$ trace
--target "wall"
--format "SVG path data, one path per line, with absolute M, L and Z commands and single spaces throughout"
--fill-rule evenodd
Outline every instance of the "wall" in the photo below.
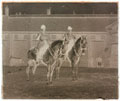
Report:
M 8 65 L 9 64 L 9 60 L 10 48 L 10 35 L 3 35 L 3 40 L 2 44 L 3 48 L 2 46 L 2 52 L 3 54 L 2 53 L 3 61 L 3 65 Z
M 97 32 L 106 31 L 105 28 L 107 26 L 112 23 L 118 19 L 117 15 L 113 17 L 107 16 L 106 17 L 104 16 L 102 17 L 101 15 L 100 18 L 98 13 L 98 17 L 92 17 L 94 16 L 90 17 L 86 16 L 87 17 L 45 17 L 47 16 L 41 17 L 20 17 L 22 16 L 16 17 L 3 17 L 3 31 L 40 31 L 40 26 L 44 24 L 45 26 L 46 24 L 47 31 L 66 31 L 68 26 L 71 26 L 73 29 L 73 31 L 79 31 L 77 32 L 86 31 Z M 76 14 L 75 16 L 77 16 Z
M 106 40 L 107 36 L 107 33 L 102 34 L 104 33 L 100 33 L 98 34 L 93 34 L 89 35 L 88 43 L 89 41 L 88 48 L 88 67 L 97 67 L 97 63 L 96 59 L 99 57 L 102 58 L 103 62 L 103 64 L 106 64 L 104 60 L 105 58 L 104 59 L 105 53 L 105 51 L 104 51 L 106 47 L 106 43 L 107 39 Z
M 107 26 L 107 30 L 110 37 L 110 40 L 109 38 L 111 48 L 110 55 L 110 67 L 113 68 L 118 68 L 118 22 L 115 22 L 111 24 L 112 25 Z

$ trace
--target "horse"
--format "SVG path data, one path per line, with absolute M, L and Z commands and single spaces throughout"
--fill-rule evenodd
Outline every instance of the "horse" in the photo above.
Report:
M 76 41 L 74 45 L 71 50 L 70 50 L 68 54 L 69 62 L 71 66 L 72 70 L 72 78 L 73 80 L 77 80 L 78 78 L 78 69 L 80 62 L 81 56 L 86 54 L 85 53 L 85 52 L 87 48 L 87 36 L 83 36 L 85 35 L 81 36 L 76 40 Z
M 64 33 L 64 38 L 62 39 L 66 39 L 68 43 L 63 46 L 62 45 L 62 49 L 61 53 L 62 51 L 61 55 L 62 53 L 61 57 L 59 57 L 56 64 L 55 73 L 55 78 L 58 79 L 59 79 L 60 69 L 61 68 L 63 63 L 65 60 L 69 61 L 68 52 L 69 54 L 69 52 L 72 48 L 75 42 L 76 38 L 72 33 L 66 33 L 65 35 Z
M 27 76 L 27 80 L 29 80 L 29 77 L 30 67 L 32 67 L 32 72 L 34 76 L 36 69 L 40 63 L 41 63 L 47 67 L 47 84 L 51 84 L 52 82 L 53 73 L 56 66 L 56 63 L 59 57 L 61 57 L 61 52 L 64 45 L 68 43 L 66 39 L 62 40 L 56 40 L 50 44 L 49 45 L 46 39 L 42 39 L 41 37 L 42 37 L 40 33 L 38 40 L 39 38 L 39 40 L 37 47 L 34 48 L 28 51 L 28 56 L 29 60 L 28 63 L 28 67 L 26 69 Z M 40 46 L 39 44 L 41 44 L 39 43 L 43 42 L 43 46 L 41 48 Z

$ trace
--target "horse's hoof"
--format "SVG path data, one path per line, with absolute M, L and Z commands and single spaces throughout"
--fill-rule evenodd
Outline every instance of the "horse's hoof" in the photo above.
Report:
M 47 82 L 47 85 L 50 86 L 52 85 L 52 82 Z
M 29 79 L 25 80 L 28 81 L 29 81 Z
M 73 78 L 72 77 L 72 81 L 75 81 L 77 79 Z

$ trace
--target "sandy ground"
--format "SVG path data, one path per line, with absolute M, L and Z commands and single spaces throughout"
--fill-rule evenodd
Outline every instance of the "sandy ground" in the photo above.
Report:
M 117 99 L 118 97 L 118 74 L 117 76 L 118 71 L 117 69 L 103 68 L 87 68 L 83 67 L 79 68 L 79 80 L 77 81 L 72 81 L 71 76 L 71 68 L 67 67 L 64 67 L 61 69 L 60 78 L 59 80 L 54 80 L 52 85 L 50 86 L 49 87 L 46 83 L 46 68 L 44 67 L 38 67 L 38 68 L 34 77 L 32 75 L 30 81 L 26 81 L 25 67 L 3 67 L 3 98 L 6 99 L 95 99 L 99 98 L 108 99 Z

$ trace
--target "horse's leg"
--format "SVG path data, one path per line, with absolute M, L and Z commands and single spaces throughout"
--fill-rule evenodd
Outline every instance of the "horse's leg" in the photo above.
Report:
M 58 80 L 59 78 L 60 67 L 56 67 L 55 72 L 55 79 Z
M 78 58 L 78 62 L 76 66 L 75 71 L 76 75 L 75 73 L 76 79 L 77 81 L 79 79 L 78 75 L 78 71 L 80 64 L 80 58 Z
M 52 80 L 55 67 L 56 61 L 50 66 L 50 82 L 48 83 L 52 84 Z
M 34 61 L 34 65 L 32 69 L 33 76 L 34 74 L 35 76 L 35 72 L 38 66 L 39 65 L 35 62 L 37 61 Z
M 63 62 L 62 59 L 58 59 L 60 60 L 57 62 L 59 62 L 56 68 L 56 79 L 59 79 L 60 72 L 60 68 L 61 68 Z
M 57 71 L 59 64 L 58 63 L 58 59 L 56 62 L 56 66 L 54 74 L 55 80 L 57 77 Z
M 78 66 L 76 66 L 75 69 L 75 79 L 78 80 Z
M 27 68 L 26 68 L 27 80 L 29 80 L 29 77 L 30 73 L 29 75 L 30 71 L 30 67 L 29 63 Z
M 50 73 L 51 67 L 52 66 L 48 65 L 47 70 L 47 84 L 49 84 L 50 80 Z
M 60 67 L 60 66 L 56 68 L 56 79 L 58 80 L 59 79 Z
M 56 80 L 57 74 L 57 70 L 56 68 L 53 75 Z
M 75 78 L 75 69 L 74 64 L 75 66 L 74 62 L 71 63 L 72 69 L 72 79 L 74 82 Z

